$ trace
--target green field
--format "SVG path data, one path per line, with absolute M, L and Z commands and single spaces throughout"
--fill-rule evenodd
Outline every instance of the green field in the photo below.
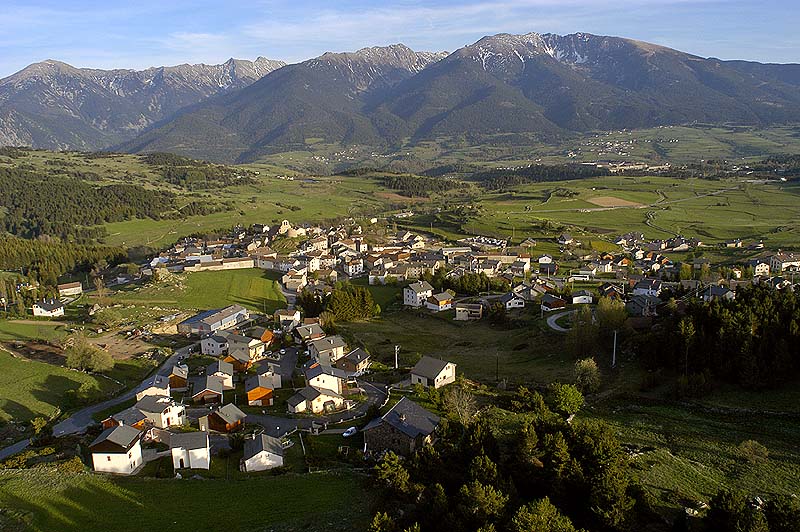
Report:
M 239 304 L 256 311 L 271 313 L 280 308 L 285 308 L 286 302 L 274 274 L 269 274 L 259 269 L 236 270 L 207 272 L 193 272 L 169 276 L 168 280 L 154 285 L 131 285 L 112 294 L 114 302 L 128 305 L 147 306 L 155 306 L 184 309 L 206 309 L 219 308 L 234 304 Z
M 85 384 L 104 392 L 110 392 L 118 387 L 115 383 L 105 379 L 45 363 L 15 358 L 5 351 L 0 351 L 0 420 L 5 421 L 12 419 L 19 422 L 26 422 L 38 416 L 50 417 L 60 408 L 64 407 L 64 399 L 66 391 L 75 390 Z
M 261 476 L 237 481 L 118 478 L 89 474 L 69 474 L 43 470 L 0 472 L 0 505 L 8 510 L 0 516 L 0 530 L 18 530 L 22 521 L 30 530 L 46 532 L 57 531 L 69 532 L 162 530 L 166 531 L 205 530 L 342 531 L 365 530 L 370 519 L 370 495 L 363 478 L 348 474 L 325 473 L 308 475 Z
M 378 361 L 394 365 L 394 345 L 401 345 L 401 364 L 414 364 L 416 353 L 433 356 L 457 363 L 457 372 L 469 378 L 489 383 L 495 382 L 498 375 L 512 384 L 547 383 L 557 380 L 565 381 L 572 378 L 574 359 L 563 350 L 561 337 L 551 331 L 534 314 L 524 313 L 525 326 L 508 330 L 491 326 L 486 320 L 475 322 L 455 322 L 451 311 L 437 315 L 407 311 L 388 313 L 370 322 L 349 323 L 339 326 L 359 344 L 363 344 Z
M 0 342 L 35 340 L 40 340 L 50 342 L 56 342 L 66 336 L 67 332 L 62 324 L 41 320 L 20 321 L 0 320 Z

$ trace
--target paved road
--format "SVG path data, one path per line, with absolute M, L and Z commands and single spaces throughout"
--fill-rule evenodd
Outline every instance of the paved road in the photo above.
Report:
M 561 326 L 556 321 L 563 316 L 573 314 L 577 311 L 573 310 L 562 312 L 548 316 L 547 321 L 547 325 L 552 329 L 558 332 L 567 332 L 570 330 Z
M 145 387 L 145 383 L 151 380 L 154 375 L 168 376 L 171 371 L 173 366 L 178 362 L 178 357 L 187 355 L 190 349 L 196 347 L 197 343 L 192 345 L 178 349 L 160 366 L 156 373 L 150 376 L 146 379 L 138 386 L 104 402 L 92 405 L 76 412 L 71 416 L 52 427 L 54 436 L 59 437 L 72 434 L 79 434 L 85 432 L 88 427 L 96 423 L 92 416 L 97 413 L 106 409 L 134 398 L 136 394 Z
M 358 380 L 359 385 L 363 387 L 367 396 L 366 401 L 349 410 L 327 415 L 322 415 L 311 418 L 289 418 L 263 414 L 248 414 L 246 421 L 250 423 L 255 423 L 261 425 L 269 436 L 280 437 L 297 428 L 306 430 L 311 429 L 314 423 L 334 424 L 364 416 L 372 405 L 381 406 L 388 396 L 388 391 L 385 385 L 378 385 Z
M 297 297 L 297 293 L 287 290 L 281 281 L 277 281 L 281 291 L 287 301 L 287 308 L 291 310 L 295 308 Z
M 7 447 L 0 449 L 0 460 L 3 460 L 9 457 L 22 451 L 27 448 L 30 443 L 30 439 L 25 439 Z

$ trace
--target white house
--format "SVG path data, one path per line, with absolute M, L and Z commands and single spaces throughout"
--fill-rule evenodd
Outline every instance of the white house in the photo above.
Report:
M 538 262 L 540 265 L 543 264 L 552 264 L 553 260 L 552 256 L 546 254 L 544 255 L 543 255 L 538 258 Z
M 99 472 L 106 472 L 127 475 L 133 474 L 142 464 L 141 433 L 138 429 L 125 425 L 117 425 L 102 432 L 89 446 L 92 457 L 93 469 Z
M 360 258 L 356 258 L 348 261 L 345 266 L 345 270 L 347 274 L 351 277 L 362 274 L 364 271 L 363 260 Z
M 185 468 L 196 469 L 209 469 L 211 459 L 209 437 L 208 432 L 202 431 L 197 432 L 175 433 L 170 435 L 170 448 L 172 456 L 174 469 L 181 469 Z
M 404 305 L 418 308 L 423 306 L 428 298 L 432 296 L 434 288 L 426 281 L 419 281 L 408 285 L 403 290 Z
M 593 298 L 592 293 L 586 290 L 579 290 L 572 293 L 572 304 L 590 304 L 593 302 Z
M 184 424 L 186 420 L 185 415 L 185 408 L 183 404 L 177 403 L 168 396 L 148 395 L 137 401 L 134 407 L 144 414 L 148 421 L 158 428 L 165 429 L 174 426 L 180 426 Z
M 426 356 L 423 356 L 411 371 L 411 384 L 420 384 L 425 387 L 430 387 L 439 388 L 455 381 L 456 375 L 456 364 Z
M 203 355 L 214 356 L 220 356 L 228 351 L 229 346 L 227 337 L 221 334 L 214 334 L 201 340 L 201 352 Z
M 306 385 L 308 386 L 330 390 L 341 395 L 343 387 L 343 380 L 348 376 L 344 371 L 317 363 L 314 363 L 305 370 Z
M 60 284 L 57 287 L 59 293 L 59 297 L 63 297 L 78 296 L 83 293 L 82 283 L 78 281 L 70 283 Z
M 242 467 L 245 472 L 261 471 L 283 466 L 283 446 L 280 439 L 269 436 L 265 434 L 259 434 L 245 439 L 244 444 L 244 452 L 242 462 Z
M 524 298 L 518 294 L 514 292 L 509 292 L 501 297 L 500 300 L 506 310 L 510 310 L 524 308 L 526 302 Z
M 222 380 L 223 389 L 228 390 L 234 389 L 233 378 L 234 370 L 233 366 L 230 362 L 222 361 L 215 361 L 206 368 L 206 376 L 213 376 L 218 377 Z
M 60 301 L 53 299 L 44 299 L 33 304 L 32 309 L 34 316 L 43 317 L 57 317 L 64 316 L 64 306 Z
M 297 413 L 309 411 L 316 414 L 326 411 L 332 411 L 341 408 L 344 403 L 344 398 L 335 391 L 307 386 L 298 391 L 296 394 L 287 400 L 287 405 L 289 413 Z
M 345 352 L 346 343 L 341 336 L 330 336 L 307 342 L 310 356 L 319 360 L 332 363 L 336 362 L 340 358 L 344 356 Z
M 634 285 L 633 295 L 645 295 L 654 297 L 658 297 L 660 295 L 662 288 L 662 283 L 660 280 L 652 279 L 643 279 Z
M 425 305 L 427 309 L 437 312 L 448 310 L 452 308 L 453 304 L 453 296 L 448 292 L 443 292 L 438 294 L 434 294 L 426 299 Z

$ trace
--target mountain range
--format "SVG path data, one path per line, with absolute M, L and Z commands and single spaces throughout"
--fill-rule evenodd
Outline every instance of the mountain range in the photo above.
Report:
M 0 143 L 71 147 L 107 147 L 127 151 L 166 151 L 222 161 L 248 161 L 266 153 L 300 147 L 318 139 L 333 143 L 396 146 L 434 138 L 522 133 L 548 139 L 575 132 L 692 123 L 731 123 L 761 126 L 800 121 L 800 64 L 767 64 L 704 58 L 653 44 L 628 39 L 578 33 L 566 36 L 531 33 L 523 35 L 500 34 L 483 38 L 452 53 L 416 52 L 403 45 L 367 48 L 350 53 L 329 53 L 291 66 L 260 59 L 253 63 L 230 61 L 217 67 L 185 66 L 135 72 L 78 70 L 55 62 L 38 63 L 0 82 Z M 155 88 L 146 83 L 158 77 L 166 79 Z
M 24 145 L 49 149 L 97 150 L 132 138 L 148 127 L 180 110 L 214 96 L 247 86 L 285 63 L 260 57 L 254 61 L 231 59 L 220 65 L 183 65 L 135 70 L 105 70 L 77 68 L 61 62 L 49 60 L 34 64 L 0 81 L 0 145 Z

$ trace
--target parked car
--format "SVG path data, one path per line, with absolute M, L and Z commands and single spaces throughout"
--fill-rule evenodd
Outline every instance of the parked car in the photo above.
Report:
M 346 438 L 355 435 L 358 429 L 354 426 L 347 429 L 343 432 L 342 436 Z

